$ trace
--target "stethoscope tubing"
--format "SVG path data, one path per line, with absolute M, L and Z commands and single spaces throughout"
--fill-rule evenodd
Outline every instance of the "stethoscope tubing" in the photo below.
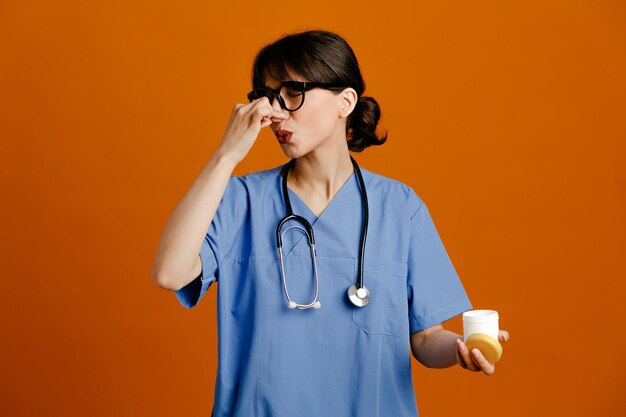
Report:
M 290 308 L 302 309 L 314 307 L 319 308 L 320 304 L 317 300 L 318 292 L 318 281 L 315 251 L 315 242 L 313 228 L 309 221 L 302 216 L 294 214 L 289 196 L 287 184 L 288 173 L 295 162 L 295 157 L 282 167 L 282 190 L 284 202 L 286 207 L 287 215 L 279 221 L 276 231 L 276 239 L 280 262 L 283 287 L 286 296 L 289 301 Z M 293 302 L 290 298 L 287 289 L 284 271 L 282 244 L 282 235 L 281 231 L 284 224 L 290 220 L 295 220 L 306 228 L 305 230 L 311 249 L 315 274 L 315 283 L 316 285 L 315 296 L 311 303 L 303 305 Z M 368 201 L 366 189 L 360 168 L 352 156 L 350 158 L 360 187 L 363 212 L 363 218 L 362 231 L 360 239 L 360 247 L 358 268 L 357 285 L 353 286 L 349 289 L 349 295 L 354 304 L 358 306 L 368 305 L 369 301 L 369 292 L 364 286 L 363 272 L 366 241 L 369 217 Z M 362 287 L 367 297 L 366 303 L 360 303 L 352 299 Z
M 369 217 L 368 208 L 368 200 L 364 181 L 360 169 L 351 155 L 351 160 L 353 164 L 359 183 L 362 195 L 363 217 L 362 233 L 361 237 L 359 263 L 358 267 L 357 288 L 362 288 L 364 285 L 363 275 L 365 243 L 367 235 Z

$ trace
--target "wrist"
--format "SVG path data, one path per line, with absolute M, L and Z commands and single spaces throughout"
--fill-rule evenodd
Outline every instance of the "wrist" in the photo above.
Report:
M 222 149 L 218 147 L 213 154 L 211 158 L 215 164 L 226 167 L 230 168 L 232 171 L 241 161 L 241 159 L 237 157 L 232 153 L 226 152 Z

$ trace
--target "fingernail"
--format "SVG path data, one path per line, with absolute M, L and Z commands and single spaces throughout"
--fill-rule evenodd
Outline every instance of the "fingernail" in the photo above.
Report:
M 476 349 L 475 349 L 471 352 L 475 355 L 474 356 L 478 358 L 479 356 L 479 351 Z

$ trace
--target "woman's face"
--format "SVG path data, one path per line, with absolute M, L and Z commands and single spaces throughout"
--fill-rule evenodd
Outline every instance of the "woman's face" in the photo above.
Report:
M 345 131 L 346 117 L 340 117 L 343 100 L 342 95 L 329 90 L 315 88 L 305 92 L 305 99 L 303 104 L 296 112 L 290 112 L 281 108 L 278 100 L 274 99 L 272 106 L 280 114 L 272 118 L 271 128 L 275 135 L 278 130 L 287 130 L 293 133 L 287 142 L 281 142 L 277 136 L 277 140 L 286 156 L 290 158 L 296 158 L 305 155 L 314 150 L 326 149 L 331 151 L 339 146 L 347 147 Z M 265 86 L 276 89 L 281 83 L 271 78 L 265 78 Z M 293 81 L 307 81 L 299 77 L 294 77 Z

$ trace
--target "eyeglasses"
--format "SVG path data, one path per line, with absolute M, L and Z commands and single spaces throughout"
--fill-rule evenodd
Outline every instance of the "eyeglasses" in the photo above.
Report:
M 285 81 L 276 89 L 266 88 L 268 87 L 254 89 L 246 95 L 250 103 L 251 101 L 267 96 L 271 104 L 276 96 L 282 109 L 293 112 L 299 109 L 303 105 L 305 97 L 305 91 L 315 88 L 331 88 L 344 87 L 342 84 L 332 83 L 304 82 L 300 81 Z

